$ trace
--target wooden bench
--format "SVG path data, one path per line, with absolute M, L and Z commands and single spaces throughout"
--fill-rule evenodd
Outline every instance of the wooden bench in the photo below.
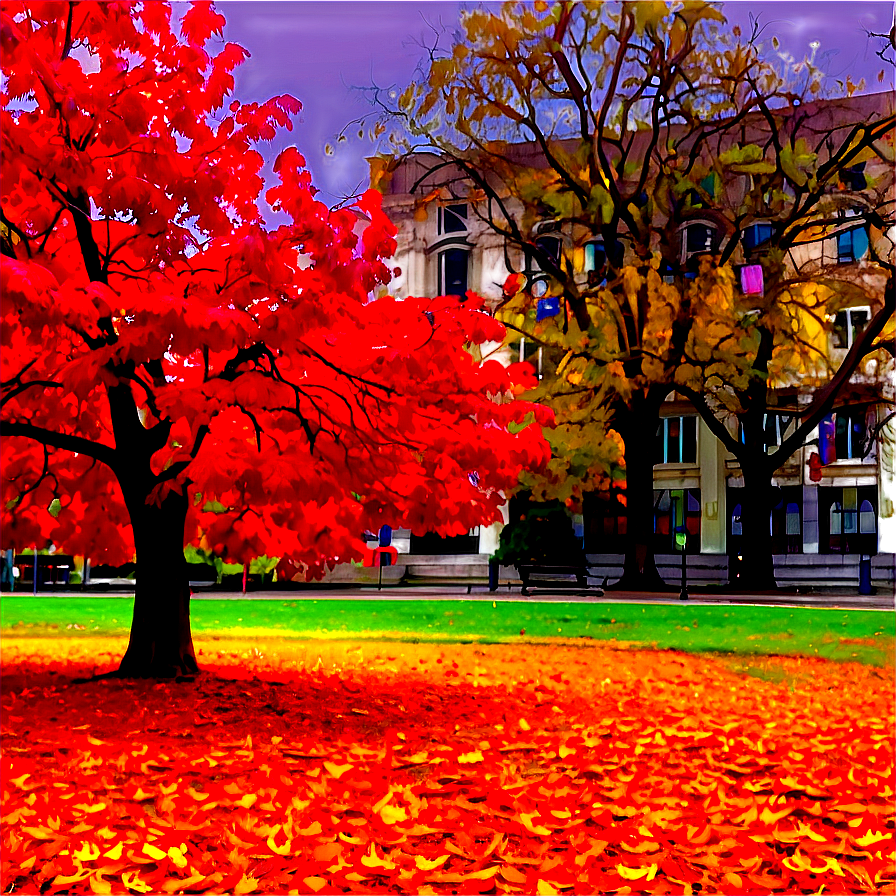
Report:
M 564 564 L 520 563 L 515 565 L 522 582 L 521 594 L 528 597 L 534 590 L 546 593 L 572 593 L 600 596 L 604 593 L 601 587 L 588 583 L 589 566 L 585 564 Z

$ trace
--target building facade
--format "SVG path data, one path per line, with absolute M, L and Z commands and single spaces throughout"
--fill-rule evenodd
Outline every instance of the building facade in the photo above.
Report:
M 893 353 L 879 351 L 864 358 L 819 427 L 773 476 L 775 502 L 768 519 L 778 565 L 805 568 L 808 579 L 847 556 L 896 554 L 896 486 L 893 412 Z M 443 190 L 436 175 L 428 175 L 434 156 L 411 156 L 391 165 L 388 177 L 378 179 L 386 210 L 398 228 L 397 275 L 389 287 L 395 296 L 478 293 L 494 308 L 500 305 L 508 272 L 526 269 L 533 303 L 548 292 L 536 261 L 511 247 L 478 209 L 475 193 L 462 202 L 456 190 Z M 744 482 L 738 463 L 684 398 L 674 393 L 665 404 L 654 446 L 655 548 L 658 554 L 674 552 L 674 528 L 682 522 L 688 531 L 687 552 L 728 556 L 734 566 L 742 533 L 740 515 Z M 862 286 L 859 296 L 829 318 L 826 327 L 811 336 L 835 369 L 877 309 L 887 283 L 886 272 L 871 259 L 871 240 L 879 258 L 882 244 L 892 265 L 893 227 L 870 234 L 866 223 L 851 225 L 849 207 L 844 207 L 816 238 L 791 251 L 791 263 L 802 271 L 837 269 L 837 274 Z M 566 258 L 583 281 L 599 268 L 608 251 L 601 240 L 549 221 L 534 229 L 534 241 L 545 253 Z M 612 495 L 585 497 L 583 529 L 588 554 L 620 554 L 626 535 L 625 509 Z M 697 211 L 678 229 L 682 268 L 695 268 L 701 256 L 718 252 L 727 237 L 715 218 Z M 780 444 L 798 420 L 800 408 L 810 402 L 812 393 L 798 372 L 789 386 L 788 411 L 766 415 L 765 439 L 769 449 Z M 851 170 L 846 188 L 855 194 L 874 182 L 877 197 L 883 193 L 893 202 L 893 166 L 880 159 Z M 505 361 L 528 360 L 545 376 L 554 360 L 522 336 L 487 349 Z M 754 268 L 772 229 L 760 221 L 748 228 L 733 263 Z M 496 548 L 498 532 L 494 529 L 479 533 L 478 552 L 488 555 Z M 863 98 L 876 113 L 892 112 L 892 94 Z M 747 274 L 741 271 L 741 287 L 748 290 Z M 732 417 L 728 428 L 733 434 L 737 424 Z

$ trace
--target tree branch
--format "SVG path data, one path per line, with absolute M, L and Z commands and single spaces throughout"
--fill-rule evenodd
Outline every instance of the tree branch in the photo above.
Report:
M 2 436 L 19 436 L 29 438 L 41 444 L 52 447 L 91 457 L 114 469 L 116 459 L 116 449 L 106 445 L 78 436 L 53 431 L 29 423 L 16 421 L 11 421 L 2 423 Z

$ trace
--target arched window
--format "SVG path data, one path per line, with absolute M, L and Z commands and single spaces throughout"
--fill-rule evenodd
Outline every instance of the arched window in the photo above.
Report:
M 742 523 L 741 519 L 742 509 L 741 503 L 734 506 L 731 515 L 731 532 L 732 536 L 740 536 L 743 534 L 742 529 Z
M 461 297 L 465 296 L 468 288 L 468 278 L 470 251 L 463 248 L 453 247 L 440 252 L 438 258 L 439 263 L 438 272 L 438 295 L 455 295 Z
M 859 509 L 859 530 L 860 534 L 874 534 L 876 531 L 876 514 L 873 506 L 869 500 L 863 500 Z
M 830 535 L 838 535 L 842 534 L 842 507 L 840 503 L 835 501 L 830 508 Z

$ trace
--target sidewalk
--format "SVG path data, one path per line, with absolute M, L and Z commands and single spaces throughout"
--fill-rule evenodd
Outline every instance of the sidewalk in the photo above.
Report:
M 456 585 L 385 586 L 379 591 L 376 586 L 332 587 L 309 586 L 288 589 L 253 590 L 246 593 L 203 589 L 194 592 L 192 600 L 405 600 L 490 601 L 534 603 L 551 602 L 674 604 L 681 603 L 677 590 L 664 593 L 607 590 L 603 596 L 570 592 L 543 592 L 523 597 L 518 587 L 505 586 L 491 593 L 485 585 L 460 586 Z M 893 612 L 896 607 L 894 596 L 882 593 L 859 595 L 856 589 L 789 589 L 784 591 L 749 594 L 727 592 L 698 585 L 687 595 L 690 605 L 711 604 L 785 606 L 807 606 L 836 609 L 873 609 Z M 42 592 L 37 597 L 71 597 L 112 598 L 133 597 L 133 591 L 86 591 Z M 21 591 L 3 596 L 32 597 L 31 592 Z
M 466 587 L 450 586 L 416 586 L 378 590 L 374 587 L 347 589 L 303 589 L 296 591 L 255 591 L 247 593 L 203 592 L 194 594 L 193 599 L 256 599 L 327 600 L 331 599 L 396 600 L 467 600 L 535 603 L 540 602 L 630 603 L 676 604 L 681 602 L 677 592 L 661 593 L 607 590 L 603 596 L 571 593 L 545 592 L 523 596 L 518 588 L 489 592 L 486 586 L 473 586 L 469 594 Z M 710 593 L 699 590 L 688 595 L 688 602 L 693 605 L 708 604 L 828 607 L 832 609 L 869 609 L 894 611 L 894 597 L 886 595 L 863 595 L 843 593 L 799 593 L 795 591 L 759 594 Z

